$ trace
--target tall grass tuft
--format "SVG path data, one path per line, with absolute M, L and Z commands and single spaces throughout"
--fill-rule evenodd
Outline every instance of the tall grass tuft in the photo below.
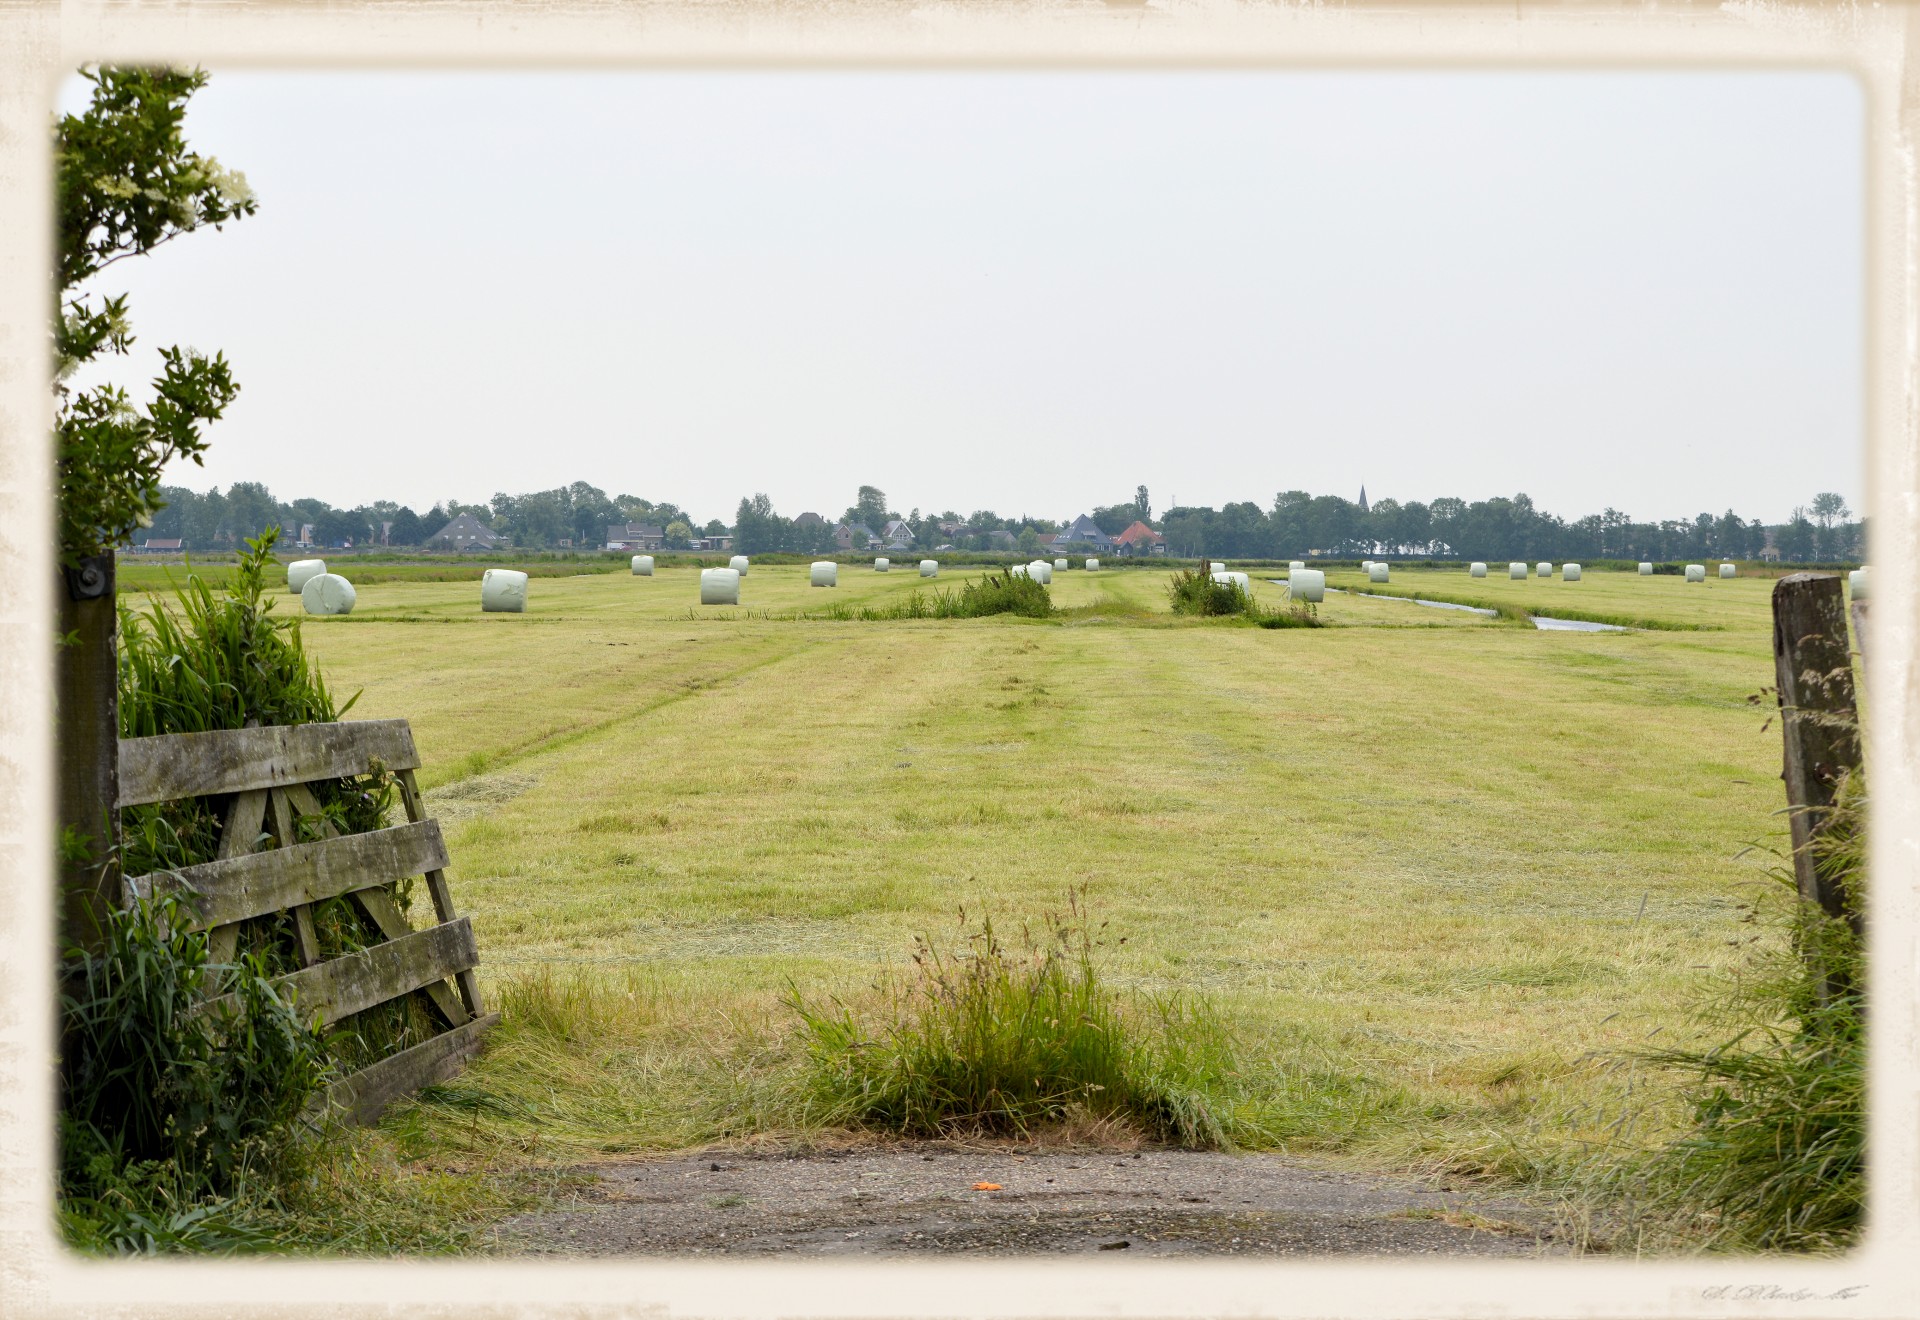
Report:
M 324 1038 L 275 993 L 264 961 L 257 955 L 227 966 L 208 962 L 206 936 L 186 933 L 190 913 L 173 896 L 111 913 L 100 950 L 70 952 L 61 1004 L 60 1153 L 61 1224 L 70 1241 L 83 1248 L 118 1253 L 175 1249 L 222 1250 L 257 1244 L 243 1204 L 254 1187 L 284 1177 L 297 1162 L 296 1119 L 329 1072 Z M 238 1008 L 208 1009 L 202 1001 L 215 990 L 235 994 Z
M 1252 596 L 1236 582 L 1216 582 L 1209 573 L 1195 570 L 1183 570 L 1171 576 L 1167 589 L 1171 611 L 1177 615 L 1208 617 L 1240 617 L 1266 628 L 1307 628 L 1324 626 L 1311 604 L 1294 604 L 1274 610 L 1263 609 Z
M 797 617 L 813 620 L 870 622 L 921 619 L 979 618 L 1003 613 L 1035 618 L 1049 618 L 1054 612 L 1049 591 L 1040 581 L 1002 571 L 965 583 L 959 590 L 945 589 L 930 592 L 915 590 L 898 600 L 882 605 L 834 604 L 821 609 L 801 611 Z
M 1707 1008 L 1708 1020 L 1732 1033 L 1712 1049 L 1649 1051 L 1642 1057 L 1692 1074 L 1692 1131 L 1646 1158 L 1623 1167 L 1615 1176 L 1652 1231 L 1721 1250 L 1828 1251 L 1846 1248 L 1857 1239 L 1865 1203 L 1864 948 L 1855 924 L 1864 885 L 1865 791 L 1857 776 L 1848 781 L 1815 849 L 1816 866 L 1843 884 L 1856 910 L 1835 918 L 1792 895 L 1789 914 L 1769 919 L 1791 938 L 1759 942 L 1754 966 Z M 1792 888 L 1792 873 L 1776 869 L 1773 877 Z M 1766 921 L 1757 904 L 1747 920 Z
M 864 1020 L 843 1004 L 818 1007 L 790 988 L 788 1004 L 800 1020 L 809 1055 L 801 1104 L 813 1121 L 874 1128 L 907 1136 L 938 1137 L 972 1134 L 1023 1134 L 1081 1116 L 1127 1123 L 1160 1140 L 1203 1149 L 1231 1144 L 1216 1096 L 1233 1070 L 1232 1043 L 1209 1012 L 1173 998 L 1124 1003 L 1106 986 L 1095 957 L 1102 943 L 1086 912 L 1083 893 L 1070 893 L 1066 916 L 1049 915 L 1038 937 L 1025 927 L 1018 948 L 1002 942 L 989 917 L 970 929 L 963 909 L 957 944 L 944 949 L 926 937 L 917 938 L 909 972 L 883 978 L 878 1021 Z

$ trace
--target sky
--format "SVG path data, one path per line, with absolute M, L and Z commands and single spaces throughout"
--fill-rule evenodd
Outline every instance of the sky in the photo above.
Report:
M 162 344 L 224 350 L 242 387 L 200 468 L 176 464 L 166 479 L 198 489 L 244 480 L 334 503 L 472 501 L 581 481 L 729 521 L 741 496 L 765 491 L 779 512 L 838 514 L 870 483 L 896 508 L 1067 517 L 1149 487 L 1154 506 L 1272 500 L 1278 490 L 1416 500 L 1516 494 L 1569 518 L 1613 507 L 1644 521 L 1727 509 L 1777 522 L 1821 489 L 1863 506 L 1864 99 L 1851 78 L 1831 72 L 999 71 L 269 72 L 216 67 L 187 118 L 189 143 L 248 176 L 259 214 L 110 268 L 93 287 L 130 293 L 138 347 L 108 373 L 129 386 L 151 379 Z M 76 78 L 61 105 L 85 104 Z

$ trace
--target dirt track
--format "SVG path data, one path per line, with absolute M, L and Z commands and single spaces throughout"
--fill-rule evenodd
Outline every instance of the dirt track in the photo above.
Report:
M 684 1156 L 594 1168 L 598 1181 L 579 1201 L 508 1221 L 500 1230 L 500 1249 L 513 1254 L 626 1255 L 1074 1254 L 1112 1251 L 1138 1256 L 1336 1254 L 1494 1256 L 1565 1254 L 1537 1209 L 1432 1182 L 1323 1172 L 1279 1157 L 1172 1151 L 1106 1152 L 901 1145 L 822 1154 Z

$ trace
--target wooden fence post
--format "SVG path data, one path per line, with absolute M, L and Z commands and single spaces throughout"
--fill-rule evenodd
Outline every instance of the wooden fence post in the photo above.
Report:
M 100 944 L 105 915 L 120 904 L 121 886 L 119 871 L 117 609 L 114 555 L 110 553 L 83 559 L 77 568 L 62 568 L 62 589 L 57 593 L 56 738 L 58 769 L 58 826 L 85 838 L 85 858 L 61 850 L 60 864 L 62 944 L 92 949 Z
M 1779 579 L 1773 591 L 1773 640 L 1784 749 L 1783 779 L 1789 804 L 1795 878 L 1801 898 L 1833 917 L 1847 919 L 1857 933 L 1862 929 L 1862 915 L 1839 881 L 1817 873 L 1810 845 L 1825 828 L 1840 780 L 1863 765 L 1847 624 L 1847 609 L 1839 576 L 1797 572 Z

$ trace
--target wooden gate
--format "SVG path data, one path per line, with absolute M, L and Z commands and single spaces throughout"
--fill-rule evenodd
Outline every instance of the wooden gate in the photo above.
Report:
M 352 1122 L 371 1123 L 391 1101 L 456 1074 L 477 1050 L 482 1035 L 500 1016 L 485 1012 L 473 972 L 479 956 L 468 918 L 456 916 L 444 872 L 449 861 L 438 823 L 425 816 L 414 774 L 420 763 L 406 720 L 386 720 L 281 726 L 127 739 L 119 742 L 119 805 L 125 807 L 189 798 L 232 795 L 214 862 L 127 879 L 129 898 L 181 893 L 196 912 L 194 930 L 209 930 L 212 960 L 231 961 L 243 921 L 290 911 L 303 967 L 274 982 L 305 1020 L 326 1024 L 411 993 L 425 996 L 439 1033 L 336 1082 L 322 1100 Z M 309 783 L 365 776 L 383 768 L 394 773 L 409 823 L 342 836 L 324 818 Z M 385 938 L 364 949 L 321 962 L 310 907 L 319 901 L 349 895 Z M 438 924 L 416 932 L 384 886 L 412 876 L 424 876 Z M 323 838 L 297 843 L 299 819 L 316 820 Z M 263 832 L 272 833 L 281 846 L 254 852 Z

